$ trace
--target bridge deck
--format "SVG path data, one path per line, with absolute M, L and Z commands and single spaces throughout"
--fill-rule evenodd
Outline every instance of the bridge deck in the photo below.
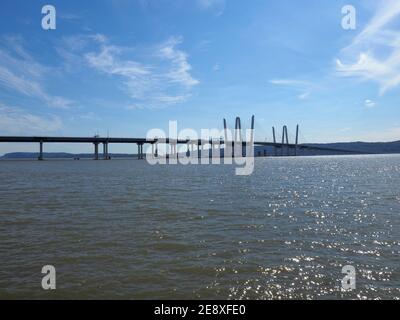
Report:
M 177 139 L 179 140 L 168 138 L 149 139 L 143 138 L 123 138 L 101 137 L 62 137 L 40 136 L 0 136 L 0 142 L 4 142 L 37 143 L 107 143 L 128 143 L 141 144 L 166 143 L 175 142 L 179 144 L 185 144 L 189 143 L 196 144 L 219 144 L 217 143 L 224 144 L 224 140 L 217 140 L 209 139 L 211 140 L 197 139 L 193 140 L 187 139 Z M 262 142 L 254 142 L 255 145 L 272 146 L 281 146 L 282 144 L 278 143 Z M 295 144 L 283 144 L 286 146 L 295 147 Z
M 62 137 L 40 136 L 0 136 L 0 142 L 7 143 L 91 143 L 96 144 L 125 143 L 140 144 L 138 145 L 160 143 L 167 143 L 187 144 L 189 143 L 198 145 L 215 144 L 224 144 L 224 140 L 206 140 L 198 139 L 194 140 L 186 139 L 179 139 L 161 138 L 157 139 L 135 138 L 123 138 L 101 137 Z M 312 150 L 329 151 L 362 154 L 364 152 L 356 151 L 321 147 L 302 144 L 297 145 L 293 144 L 287 144 L 268 142 L 259 142 L 255 141 L 253 145 L 260 146 L 270 146 L 280 148 L 284 147 L 289 148 L 307 149 Z

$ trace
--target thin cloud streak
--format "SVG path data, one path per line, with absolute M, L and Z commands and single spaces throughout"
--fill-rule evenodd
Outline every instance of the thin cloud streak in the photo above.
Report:
M 8 50 L 6 49 L 0 48 L 0 86 L 7 89 L 29 97 L 36 98 L 46 103 L 49 107 L 62 108 L 68 108 L 73 105 L 73 101 L 60 96 L 50 95 L 45 89 L 43 85 L 44 81 L 44 75 L 49 72 L 49 68 L 37 63 L 24 49 L 21 43 L 22 39 L 9 37 L 10 38 L 6 38 L 6 44 L 8 44 Z
M 11 107 L 0 103 L 0 131 L 4 134 L 18 134 L 25 133 L 27 128 L 29 128 L 29 131 L 36 134 L 43 134 L 53 132 L 59 130 L 63 128 L 63 124 L 60 118 L 56 116 L 47 116 L 47 117 L 35 115 L 17 107 Z
M 311 94 L 311 91 L 314 86 L 311 82 L 299 80 L 289 79 L 273 79 L 268 82 L 274 85 L 287 87 L 295 90 L 298 91 L 303 92 L 300 94 L 296 96 L 300 100 L 304 100 L 308 98 Z
M 226 0 L 197 0 L 197 2 L 199 6 L 202 10 L 206 10 L 212 12 L 215 16 L 219 17 L 220 16 L 224 13 L 226 5 Z
M 187 53 L 177 47 L 183 42 L 181 37 L 171 37 L 166 41 L 149 48 L 142 48 L 147 54 L 147 60 L 136 53 L 135 48 L 113 45 L 105 35 L 84 36 L 77 36 L 78 45 L 68 51 L 66 46 L 56 49 L 64 59 L 67 67 L 70 71 L 74 71 L 73 64 L 84 65 L 109 76 L 115 82 L 117 89 L 122 83 L 122 88 L 131 99 L 131 105 L 139 105 L 148 108 L 155 108 L 161 105 L 167 106 L 184 102 L 190 97 L 190 90 L 200 82 L 191 75 L 192 67 L 189 62 Z M 70 37 L 64 43 L 74 42 Z
M 385 1 L 383 6 L 379 9 L 367 25 L 358 36 L 355 37 L 350 45 L 342 50 L 342 58 L 336 59 L 336 72 L 338 76 L 358 78 L 363 81 L 372 81 L 378 83 L 379 87 L 379 94 L 382 95 L 388 91 L 397 87 L 400 85 L 400 49 L 399 32 L 391 30 L 388 27 L 393 20 L 400 15 L 400 2 L 396 0 Z M 386 56 L 379 55 L 383 51 L 390 49 L 390 54 Z M 355 62 L 343 63 L 344 59 Z

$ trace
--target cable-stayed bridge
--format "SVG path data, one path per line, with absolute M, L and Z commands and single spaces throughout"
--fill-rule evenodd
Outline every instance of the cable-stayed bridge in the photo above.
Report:
M 200 151 L 204 151 L 205 147 L 209 146 L 213 149 L 216 145 L 220 150 L 224 150 L 228 144 L 239 144 L 243 147 L 253 144 L 254 146 L 267 147 L 272 147 L 274 151 L 272 153 L 253 154 L 256 156 L 287 156 L 292 155 L 296 156 L 299 150 L 314 150 L 338 152 L 352 154 L 358 154 L 363 153 L 358 151 L 335 149 L 309 145 L 299 143 L 299 126 L 296 127 L 296 135 L 294 143 L 290 143 L 288 133 L 287 126 L 283 126 L 281 140 L 277 142 L 277 137 L 275 127 L 272 128 L 273 141 L 254 141 L 254 115 L 251 121 L 250 136 L 249 140 L 243 139 L 242 134 L 241 119 L 237 116 L 235 124 L 235 129 L 233 133 L 233 137 L 228 136 L 230 132 L 228 129 L 226 120 L 224 118 L 224 137 L 219 139 L 194 139 L 155 138 L 129 138 L 107 137 L 101 137 L 97 135 L 92 137 L 67 137 L 45 136 L 0 136 L 0 143 L 35 143 L 39 144 L 39 151 L 38 160 L 44 160 L 44 144 L 55 143 L 84 143 L 93 144 L 94 148 L 93 158 L 96 160 L 102 159 L 106 160 L 110 159 L 108 146 L 111 144 L 136 144 L 138 159 L 145 159 L 145 154 L 142 147 L 145 145 L 151 145 L 151 155 L 158 157 L 158 147 L 160 144 L 169 145 L 170 152 L 169 157 L 178 155 L 177 149 L 177 145 L 187 145 L 187 154 L 198 153 L 200 158 Z M 103 153 L 99 153 L 99 148 L 102 144 L 103 149 Z

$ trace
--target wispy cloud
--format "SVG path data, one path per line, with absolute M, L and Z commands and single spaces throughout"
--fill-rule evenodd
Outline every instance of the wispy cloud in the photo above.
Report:
M 172 62 L 172 67 L 165 76 L 170 79 L 171 82 L 175 83 L 179 83 L 185 86 L 190 87 L 198 84 L 200 82 L 191 76 L 190 71 L 192 68 L 188 61 L 188 57 L 186 53 L 176 47 L 182 43 L 182 38 L 173 37 L 161 45 L 160 52 L 162 57 Z
M 69 107 L 74 103 L 70 100 L 62 97 L 49 94 L 44 87 L 44 75 L 49 72 L 49 68 L 35 61 L 24 48 L 22 45 L 22 41 L 20 38 L 12 37 L 6 37 L 4 42 L 6 47 L 0 48 L 0 86 L 7 89 L 29 97 L 36 98 L 44 102 L 50 107 L 63 108 Z
M 35 115 L 20 108 L 8 106 L 0 103 L 0 131 L 4 134 L 18 134 L 25 133 L 28 127 L 30 132 L 37 134 L 39 133 L 42 134 L 51 132 L 56 131 L 62 128 L 63 124 L 60 118 L 56 116 L 41 116 Z
M 271 84 L 279 86 L 287 87 L 291 89 L 300 92 L 302 92 L 296 96 L 300 100 L 304 100 L 308 98 L 311 94 L 311 92 L 314 87 L 314 85 L 310 82 L 301 80 L 291 79 L 274 79 L 269 81 Z
M 211 12 L 216 16 L 221 16 L 224 12 L 226 4 L 226 1 L 224 0 L 197 0 L 198 3 L 201 9 L 206 10 Z
M 82 119 L 92 121 L 100 121 L 102 120 L 98 115 L 93 112 L 89 112 L 82 114 L 78 115 L 79 118 Z
M 297 97 L 301 100 L 304 100 L 308 98 L 310 96 L 310 92 L 305 92 L 301 94 Z
M 219 63 L 215 63 L 217 64 L 214 64 L 213 68 L 214 69 L 212 70 L 216 72 L 220 70 L 220 66 Z
M 336 59 L 336 71 L 340 76 L 357 78 L 366 81 L 373 81 L 378 83 L 380 96 L 389 90 L 398 87 L 400 83 L 400 32 L 395 30 L 390 29 L 391 24 L 400 14 L 400 2 L 397 0 L 387 0 L 380 2 L 381 6 L 364 29 L 354 38 L 351 44 L 342 50 L 340 59 Z M 344 58 L 350 62 L 344 63 Z
M 166 41 L 141 50 L 145 52 L 145 56 L 138 54 L 136 48 L 119 46 L 114 44 L 103 35 L 92 35 L 94 36 L 77 37 L 77 45 L 67 50 L 67 44 L 57 50 L 65 60 L 70 71 L 74 69 L 71 65 L 87 66 L 103 74 L 107 75 L 115 81 L 116 87 L 121 87 L 131 100 L 130 106 L 137 106 L 150 108 L 175 104 L 185 102 L 190 95 L 190 89 L 200 82 L 191 75 L 192 67 L 189 62 L 187 53 L 178 48 L 182 41 L 181 37 L 172 37 Z M 64 43 L 74 42 L 72 38 L 67 38 Z
M 371 108 L 375 107 L 376 103 L 374 101 L 367 99 L 366 101 L 365 99 L 364 105 L 365 103 L 365 107 L 370 108 Z
M 288 79 L 275 79 L 268 81 L 272 84 L 279 85 L 290 86 L 299 87 L 310 86 L 311 84 L 310 82 L 298 80 Z

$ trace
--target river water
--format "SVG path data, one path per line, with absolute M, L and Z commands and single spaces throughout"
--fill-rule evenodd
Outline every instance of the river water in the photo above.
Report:
M 255 170 L 252 176 L 235 176 L 234 167 L 227 165 L 192 166 L 174 165 L 149 166 L 145 161 L 133 160 L 87 161 L 0 161 L 0 298 L 67 299 L 363 299 L 400 299 L 400 156 L 362 156 L 263 158 L 256 159 Z M 356 289 L 347 293 L 341 290 L 342 268 L 347 264 L 356 269 Z M 53 265 L 56 269 L 56 290 L 44 291 L 41 286 L 43 265 Z

